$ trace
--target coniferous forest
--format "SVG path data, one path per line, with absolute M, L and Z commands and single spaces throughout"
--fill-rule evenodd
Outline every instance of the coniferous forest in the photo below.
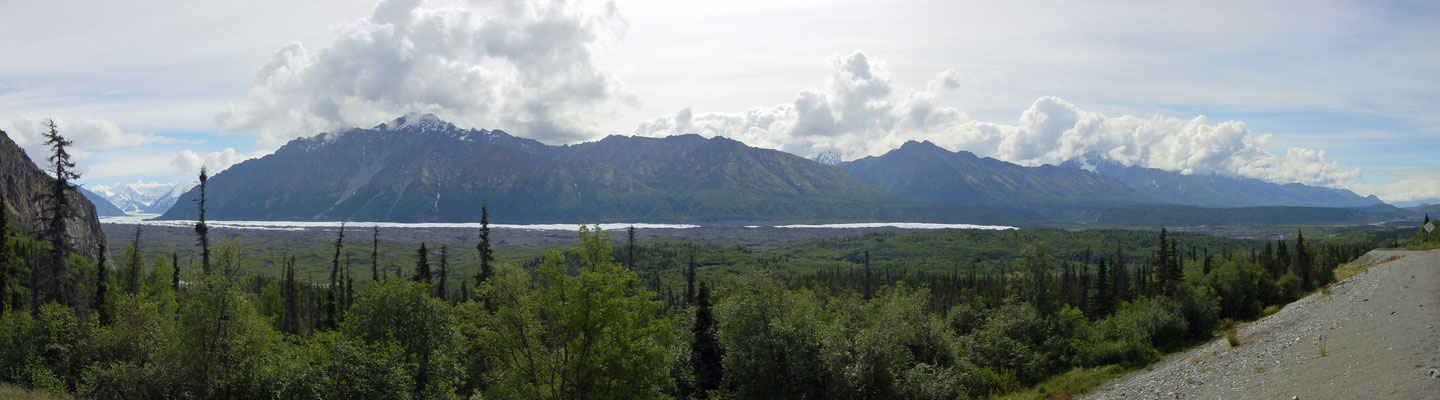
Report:
M 257 274 L 261 251 L 238 239 L 212 240 L 205 219 L 206 175 L 200 174 L 194 245 L 200 257 L 146 257 L 138 226 L 120 258 L 111 260 L 103 239 L 95 257 L 66 246 L 67 180 L 75 178 L 63 136 L 52 135 L 54 186 L 46 208 L 49 224 L 38 236 L 5 224 L 0 261 L 0 382 L 28 389 L 87 398 L 266 398 L 765 399 L 982 398 L 1018 392 L 1059 376 L 1112 374 L 1146 365 L 1164 354 L 1214 337 L 1237 322 L 1257 318 L 1330 283 L 1340 265 L 1385 242 L 1360 234 L 1313 241 L 1297 230 L 1293 240 L 1248 241 L 1144 231 L 957 231 L 876 235 L 811 241 L 752 256 L 738 272 L 707 259 L 717 247 L 638 241 L 632 228 L 618 246 L 599 226 L 578 225 L 578 243 L 527 262 L 498 262 L 483 206 L 474 248 L 419 244 L 409 265 L 390 271 L 378 263 L 380 231 L 337 230 L 331 256 L 325 282 L 297 281 L 295 257 L 280 257 L 279 274 Z M 682 279 L 663 279 L 641 262 L 661 254 L 674 259 Z M 461 257 L 479 261 L 473 275 L 453 267 Z M 946 269 L 936 264 L 961 258 L 966 268 Z M 350 254 L 369 254 L 369 260 L 353 260 Z

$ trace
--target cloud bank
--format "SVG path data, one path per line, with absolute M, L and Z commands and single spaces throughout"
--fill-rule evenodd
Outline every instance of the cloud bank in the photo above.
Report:
M 1229 121 L 1214 123 L 1202 116 L 1187 119 L 1158 115 L 1147 118 L 1128 115 L 1113 117 L 1087 110 L 1055 97 L 1038 98 L 1012 125 L 974 121 L 958 110 L 938 104 L 937 98 L 961 88 L 961 79 L 954 70 L 943 71 L 920 88 L 901 90 L 894 86 L 883 63 L 858 52 L 830 59 L 832 70 L 821 87 L 801 91 L 793 102 L 771 106 L 754 107 L 742 112 L 695 112 L 688 108 L 638 124 L 635 135 L 658 136 L 687 133 L 728 137 L 757 146 L 775 148 L 806 156 L 823 151 L 838 151 L 847 159 L 882 154 L 908 140 L 928 140 L 944 147 L 1026 165 L 1054 164 L 1095 151 L 1122 163 L 1193 174 L 1216 174 L 1257 178 L 1272 182 L 1347 187 L 1359 176 L 1359 169 L 1346 169 L 1328 158 L 1324 150 L 1292 147 L 1279 154 L 1269 151 L 1271 136 L 1250 131 L 1243 122 Z
M 297 42 L 278 49 L 270 62 L 256 71 L 256 83 L 243 104 L 232 104 L 215 118 L 227 132 L 260 134 L 262 145 L 276 145 L 288 139 L 346 127 L 373 125 L 410 112 L 429 112 L 460 125 L 504 127 L 543 141 L 565 142 L 597 136 L 595 117 L 631 100 L 617 76 L 596 66 L 593 54 L 597 47 L 622 36 L 627 28 L 612 2 L 592 10 L 568 3 L 537 0 L 509 0 L 478 2 L 474 8 L 422 8 L 422 0 L 392 0 L 379 3 L 370 17 L 335 28 L 336 40 L 313 52 Z
M 183 176 L 198 176 L 199 169 L 203 167 L 207 169 L 207 173 L 213 176 L 235 164 L 251 159 L 258 158 L 270 154 L 271 151 L 263 150 L 247 154 L 238 153 L 234 148 L 227 148 L 221 151 L 211 152 L 203 156 L 191 150 L 183 150 L 175 158 L 170 161 L 170 166 L 174 168 L 175 174 Z

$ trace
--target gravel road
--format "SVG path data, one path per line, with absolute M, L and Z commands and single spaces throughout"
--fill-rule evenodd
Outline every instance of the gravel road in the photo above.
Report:
M 1240 347 L 1230 347 L 1223 335 L 1191 350 L 1166 357 L 1149 368 L 1112 381 L 1085 398 L 1100 399 L 1293 399 L 1432 399 L 1440 399 L 1440 377 L 1432 377 L 1432 369 L 1440 369 L 1440 251 L 1375 250 L 1356 261 L 1363 263 L 1384 262 L 1343 282 L 1333 284 L 1329 294 L 1317 293 L 1291 304 L 1276 314 L 1239 327 Z M 1394 255 L 1401 258 L 1383 263 Z

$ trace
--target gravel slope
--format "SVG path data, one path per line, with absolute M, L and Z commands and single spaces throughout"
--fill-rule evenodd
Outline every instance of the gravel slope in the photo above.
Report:
M 1287 306 L 1279 313 L 1239 327 L 1239 336 L 1245 344 L 1231 348 L 1223 336 L 1189 351 L 1169 356 L 1148 369 L 1114 380 L 1087 397 L 1094 399 L 1291 399 L 1297 395 L 1300 399 L 1440 399 L 1440 377 L 1431 377 L 1431 369 L 1440 368 L 1440 251 L 1375 250 L 1357 262 L 1374 263 L 1396 256 L 1402 257 L 1374 267 L 1332 287 L 1330 296 L 1319 292 Z

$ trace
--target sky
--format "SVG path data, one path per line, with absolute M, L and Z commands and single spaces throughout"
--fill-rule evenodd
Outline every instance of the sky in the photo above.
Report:
M 1027 165 L 1057 163 L 1092 151 L 1124 163 L 1194 174 L 1218 174 L 1349 189 L 1396 203 L 1440 199 L 1440 52 L 1440 4 L 1432 2 L 1191 2 L 747 1 L 391 1 L 109 2 L 0 0 L 0 128 L 38 159 L 40 123 L 52 118 L 75 143 L 84 184 L 93 188 L 128 182 L 190 181 L 202 165 L 213 171 L 272 152 L 290 139 L 353 127 L 371 127 L 411 112 L 430 112 L 459 126 L 501 130 L 551 144 L 584 142 L 612 134 L 654 136 L 688 133 L 727 137 L 804 156 L 836 151 L 845 161 L 881 154 L 909 140 L 929 140 L 943 147 Z

